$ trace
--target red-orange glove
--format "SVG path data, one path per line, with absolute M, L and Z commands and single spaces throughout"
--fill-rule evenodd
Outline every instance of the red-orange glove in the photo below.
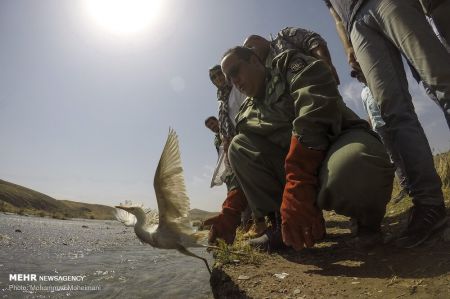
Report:
M 290 148 L 285 160 L 286 182 L 280 211 L 282 220 L 282 233 L 283 241 L 286 245 L 291 246 L 296 250 L 300 250 L 305 247 L 310 247 L 314 246 L 315 242 L 323 238 L 325 234 L 325 225 L 322 212 L 316 205 L 316 200 L 318 184 L 318 174 L 320 167 L 325 155 L 324 151 L 309 149 L 302 145 L 295 136 L 292 136 Z
M 210 218 L 204 221 L 204 225 L 212 225 L 209 234 L 208 242 L 212 244 L 216 243 L 217 238 L 223 239 L 227 244 L 232 244 L 234 241 L 237 227 L 240 225 L 241 219 L 241 213 L 246 209 L 247 205 L 247 201 L 245 196 L 241 189 L 237 188 L 229 192 L 222 206 L 222 212 L 218 215 Z

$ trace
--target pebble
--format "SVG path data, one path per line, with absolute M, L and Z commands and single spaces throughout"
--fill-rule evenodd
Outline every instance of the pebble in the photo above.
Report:
M 21 233 L 23 232 L 19 229 L 16 229 L 15 232 L 17 232 Z
M 275 277 L 279 279 L 283 279 L 287 277 L 289 274 L 284 272 L 282 273 L 278 273 L 274 274 Z
M 246 280 L 250 279 L 250 277 L 245 275 L 240 275 L 238 278 L 238 280 Z

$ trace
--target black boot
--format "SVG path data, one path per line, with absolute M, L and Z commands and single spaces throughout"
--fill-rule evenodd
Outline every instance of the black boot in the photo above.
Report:
M 267 228 L 264 234 L 260 237 L 249 240 L 248 242 L 250 246 L 259 250 L 271 252 L 288 248 L 283 242 L 282 238 L 281 225 L 281 215 L 277 212 L 268 216 L 270 223 L 271 221 L 271 226 Z

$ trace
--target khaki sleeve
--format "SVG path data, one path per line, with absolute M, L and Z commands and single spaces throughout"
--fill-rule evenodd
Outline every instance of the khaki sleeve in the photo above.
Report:
M 293 122 L 293 134 L 297 135 L 301 143 L 310 148 L 324 150 L 338 137 L 341 132 L 343 116 L 341 112 L 344 104 L 337 88 L 336 83 L 328 66 L 321 60 L 313 60 L 300 54 L 295 54 L 287 61 L 285 71 L 290 90 L 290 94 L 294 101 L 295 111 L 295 118 Z
M 326 42 L 319 34 L 312 31 L 300 28 L 288 27 L 281 30 L 278 34 L 280 38 L 284 39 L 294 47 L 294 48 L 299 49 L 306 54 L 311 55 L 311 51 L 317 47 L 322 45 L 325 46 L 328 44 Z

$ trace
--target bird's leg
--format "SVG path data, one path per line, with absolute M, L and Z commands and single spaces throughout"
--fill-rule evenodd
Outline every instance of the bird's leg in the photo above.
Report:
M 211 271 L 208 263 L 206 259 L 199 256 L 189 251 L 189 250 L 182 246 L 179 246 L 177 249 L 180 253 L 203 260 L 210 274 L 211 274 Z

